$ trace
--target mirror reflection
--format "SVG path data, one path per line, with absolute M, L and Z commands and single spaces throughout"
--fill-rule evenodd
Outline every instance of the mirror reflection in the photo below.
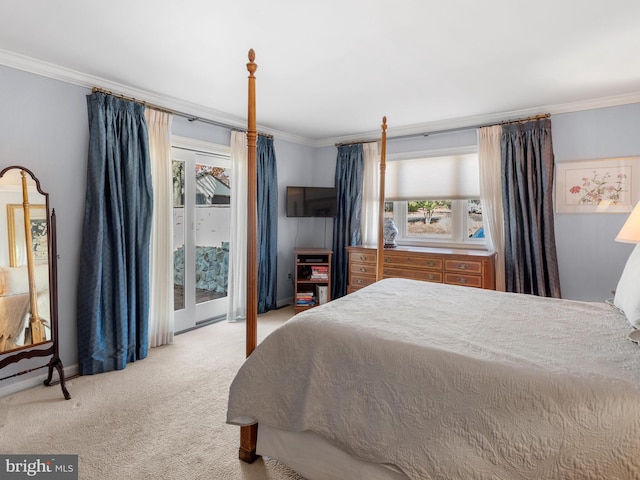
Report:
M 29 172 L 20 168 L 10 168 L 0 178 L 0 231 L 6 231 L 6 235 L 0 235 L 0 354 L 45 342 L 51 341 L 51 315 L 49 287 L 48 226 L 47 196 L 38 190 L 36 181 Z

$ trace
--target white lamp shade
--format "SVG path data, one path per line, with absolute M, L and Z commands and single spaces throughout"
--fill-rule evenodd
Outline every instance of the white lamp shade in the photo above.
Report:
M 638 202 L 615 239 L 615 241 L 627 243 L 640 243 L 640 202 Z

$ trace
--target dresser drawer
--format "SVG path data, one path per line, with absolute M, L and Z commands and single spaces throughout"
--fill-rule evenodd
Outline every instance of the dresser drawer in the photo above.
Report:
M 373 264 L 359 263 L 350 262 L 349 269 L 350 273 L 356 275 L 371 275 L 375 277 L 376 273 L 376 267 L 375 263 Z
M 426 269 L 420 270 L 416 270 L 404 268 L 390 267 L 385 266 L 383 270 L 383 278 L 403 278 L 426 281 L 433 282 L 442 283 L 443 279 L 442 271 L 430 271 Z
M 349 278 L 349 286 L 353 289 L 363 288 L 364 287 L 375 283 L 376 279 L 375 275 L 373 276 L 363 275 L 351 274 Z
M 423 255 L 409 254 L 385 254 L 384 259 L 385 268 L 388 265 L 402 265 L 414 267 L 419 267 L 424 269 L 437 270 L 442 270 L 443 266 L 443 259 L 436 257 L 431 257 Z
M 452 259 L 452 260 L 446 259 L 445 264 L 444 270 L 448 272 L 456 272 L 478 274 L 482 274 L 482 263 L 479 261 L 473 261 Z
M 374 265 L 376 264 L 377 252 L 369 252 L 351 251 L 349 254 L 349 261 L 352 262 L 362 263 L 366 263 Z
M 461 273 L 453 273 L 445 272 L 444 279 L 444 283 L 449 284 L 459 285 L 466 286 L 482 288 L 483 284 L 482 276 L 478 275 L 472 275 Z
M 471 250 L 404 246 L 400 245 L 396 248 L 384 250 L 383 267 L 382 277 L 387 278 L 405 278 L 417 280 L 490 289 L 495 289 L 494 253 Z M 372 246 L 354 246 L 346 248 L 349 253 L 349 279 L 348 292 L 353 291 L 373 283 L 377 275 L 377 249 Z

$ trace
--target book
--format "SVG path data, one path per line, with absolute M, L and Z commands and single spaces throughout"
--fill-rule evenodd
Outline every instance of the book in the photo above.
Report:
M 312 266 L 311 269 L 311 275 L 310 279 L 315 280 L 327 280 L 328 278 L 328 266 Z
M 296 305 L 305 306 L 310 305 L 314 305 L 315 303 L 314 296 L 313 292 L 297 292 L 296 295 L 296 299 L 295 301 Z

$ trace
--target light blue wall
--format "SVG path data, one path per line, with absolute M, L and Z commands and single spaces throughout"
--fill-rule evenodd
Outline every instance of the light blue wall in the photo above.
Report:
M 23 165 L 40 177 L 43 190 L 50 192 L 50 204 L 56 211 L 58 222 L 60 350 L 63 363 L 68 367 L 77 365 L 76 328 L 76 295 L 86 174 L 88 134 L 86 104 L 88 89 L 6 67 L 0 66 L 0 169 L 10 165 Z M 607 298 L 615 286 L 632 246 L 614 242 L 613 238 L 625 220 L 625 214 L 604 215 L 557 215 L 556 220 L 556 236 L 563 294 L 567 298 L 598 301 Z M 281 305 L 292 297 L 293 288 L 287 274 L 293 271 L 293 249 L 297 247 L 332 247 L 332 220 L 286 218 L 284 202 L 285 186 L 293 185 L 333 186 L 337 151 L 334 146 L 315 148 L 275 138 L 279 185 L 278 300 Z M 640 154 L 640 105 L 630 105 L 552 116 L 554 148 L 557 162 Z M 389 140 L 387 154 L 470 145 L 475 143 L 475 131 Z M 230 130 L 175 117 L 173 134 L 228 145 Z M 0 391 L 5 385 L 23 380 L 23 376 L 0 382 Z M 0 234 L 6 234 L 6 226 L 0 226 Z M 29 364 L 22 361 L 20 369 Z
M 611 291 L 615 289 L 626 260 L 633 249 L 632 245 L 615 242 L 614 239 L 626 219 L 627 214 L 558 214 L 555 218 L 557 252 L 563 297 L 578 300 L 600 301 L 612 297 Z M 586 111 L 552 116 L 552 131 L 556 163 L 617 157 L 640 156 L 640 103 L 622 106 L 597 109 Z M 636 175 L 640 173 L 640 159 L 636 163 Z M 637 192 L 633 194 L 636 201 L 640 199 Z
M 40 179 L 42 189 L 49 194 L 50 207 L 55 208 L 57 221 L 59 322 L 60 330 L 60 355 L 64 366 L 77 365 L 76 328 L 76 292 L 79 263 L 79 253 L 86 181 L 86 162 L 88 139 L 86 96 L 91 91 L 76 86 L 0 66 L 0 162 L 0 169 L 12 165 L 26 166 Z M 44 363 L 41 358 L 36 361 L 22 361 L 3 370 L 3 376 Z M 0 382 L 0 387 L 7 383 L 21 381 L 24 376 Z M 0 233 L 6 235 L 7 225 L 1 225 Z M 31 376 L 45 374 L 47 369 L 34 372 Z
M 173 116 L 172 123 L 172 134 L 175 135 L 226 146 L 230 145 L 230 137 L 231 131 L 230 129 L 197 121 L 192 122 L 183 117 Z
M 317 150 L 311 147 L 281 140 L 275 138 L 274 145 L 276 154 L 278 170 L 278 210 L 279 214 L 278 229 L 278 274 L 277 297 L 279 306 L 293 302 L 293 280 L 288 276 L 294 272 L 294 249 L 298 247 L 331 248 L 332 220 L 315 218 L 290 218 L 286 216 L 286 186 L 334 186 L 334 167 L 327 165 L 325 170 L 319 169 L 316 158 Z M 317 169 L 321 171 L 321 175 L 316 174 Z M 330 177 L 326 171 L 330 170 Z

